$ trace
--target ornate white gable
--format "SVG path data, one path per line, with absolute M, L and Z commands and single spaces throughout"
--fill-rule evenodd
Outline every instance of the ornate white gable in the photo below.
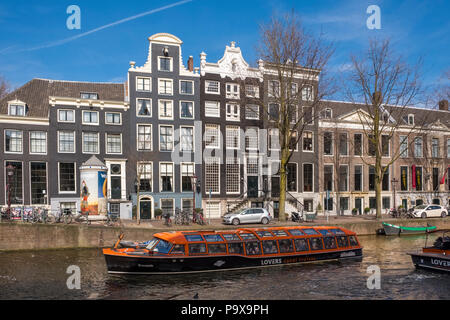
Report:
M 200 56 L 201 58 L 200 71 L 203 76 L 207 73 L 214 73 L 219 74 L 222 78 L 229 77 L 234 80 L 238 78 L 243 79 L 250 77 L 258 78 L 263 81 L 262 75 L 258 69 L 252 68 L 249 65 L 244 59 L 240 48 L 235 46 L 235 42 L 231 42 L 231 45 L 226 47 L 224 55 L 217 63 L 206 63 L 206 54 L 202 52 Z
M 370 122 L 372 121 L 370 115 L 365 111 L 361 109 L 357 109 L 349 113 L 342 115 L 338 118 L 340 121 L 347 122 L 356 122 L 360 123 L 362 121 L 361 120 Z

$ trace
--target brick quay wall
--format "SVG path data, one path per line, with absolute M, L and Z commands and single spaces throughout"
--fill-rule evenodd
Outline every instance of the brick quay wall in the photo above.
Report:
M 107 227 L 99 225 L 79 225 L 75 224 L 67 225 L 60 224 L 52 225 L 41 224 L 9 223 L 2 222 L 0 226 L 0 251 L 33 250 L 60 249 L 87 248 L 99 248 L 111 246 L 116 242 L 121 232 L 125 233 L 125 240 L 133 240 L 144 241 L 148 240 L 156 233 L 171 230 L 216 230 L 233 229 L 236 227 L 222 225 L 218 222 L 205 226 L 194 225 L 179 227 L 164 227 L 152 222 L 139 225 L 129 222 L 121 227 Z M 338 226 L 355 232 L 360 236 L 375 235 L 377 230 L 381 228 L 381 222 L 371 219 L 337 219 L 331 218 L 328 223 L 324 221 L 298 224 L 292 223 L 282 223 L 272 222 L 269 226 L 292 226 L 299 225 L 306 226 L 323 225 Z M 383 221 L 394 224 L 411 227 L 429 225 L 436 226 L 439 230 L 450 229 L 450 216 L 444 219 L 439 218 L 423 220 L 417 219 L 400 220 L 396 219 L 383 219 Z M 262 225 L 246 225 L 241 227 L 262 227 Z

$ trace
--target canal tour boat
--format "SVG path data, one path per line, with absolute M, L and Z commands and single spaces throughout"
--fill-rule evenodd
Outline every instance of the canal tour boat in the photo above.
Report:
M 144 249 L 140 244 L 119 248 L 123 235 L 119 239 L 113 248 L 107 248 L 103 249 L 108 272 L 118 274 L 165 274 L 203 272 L 236 269 L 241 269 L 330 260 L 336 260 L 362 257 L 362 248 L 355 233 L 338 227 L 298 227 L 249 228 L 223 231 L 177 231 L 157 233 Z
M 424 247 L 421 253 L 407 253 L 411 256 L 413 264 L 418 268 L 422 268 L 435 270 L 447 272 L 450 272 L 450 233 L 444 232 L 442 237 L 437 238 L 432 247 Z

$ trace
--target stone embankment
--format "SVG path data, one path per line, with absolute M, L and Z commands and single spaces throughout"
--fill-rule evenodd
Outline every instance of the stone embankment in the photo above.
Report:
M 167 227 L 160 221 L 145 222 L 138 225 L 134 222 L 126 221 L 119 227 L 106 227 L 102 225 L 81 225 L 73 224 L 69 225 L 59 224 L 53 225 L 0 222 L 0 251 L 57 249 L 80 248 L 100 248 L 113 245 L 122 231 L 126 239 L 144 241 L 150 239 L 154 233 L 172 230 L 213 230 L 234 229 L 234 226 L 226 226 L 220 223 L 220 220 L 213 220 L 210 225 L 202 226 L 195 225 Z M 290 222 L 282 223 L 274 221 L 268 226 L 321 225 L 330 225 L 342 227 L 355 232 L 361 236 L 376 234 L 377 229 L 381 229 L 381 222 L 369 217 L 333 217 L 328 220 L 321 218 L 312 223 L 306 223 L 298 224 Z M 429 224 L 438 227 L 439 230 L 450 229 L 450 216 L 444 219 L 440 218 L 423 220 L 419 219 L 398 220 L 385 218 L 381 221 L 404 226 L 419 226 Z M 246 225 L 238 227 L 262 227 L 262 225 Z

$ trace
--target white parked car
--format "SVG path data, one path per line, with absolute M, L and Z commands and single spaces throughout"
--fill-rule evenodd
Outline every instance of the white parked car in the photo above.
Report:
M 416 217 L 424 218 L 433 217 L 440 217 L 445 218 L 448 214 L 448 212 L 446 208 L 442 206 L 433 204 L 434 205 L 421 205 L 414 207 L 413 215 Z
M 223 217 L 223 224 L 231 224 L 235 225 L 251 223 L 258 223 L 267 224 L 273 219 L 267 209 L 263 208 L 247 208 L 243 209 L 237 213 L 233 213 L 227 214 Z

